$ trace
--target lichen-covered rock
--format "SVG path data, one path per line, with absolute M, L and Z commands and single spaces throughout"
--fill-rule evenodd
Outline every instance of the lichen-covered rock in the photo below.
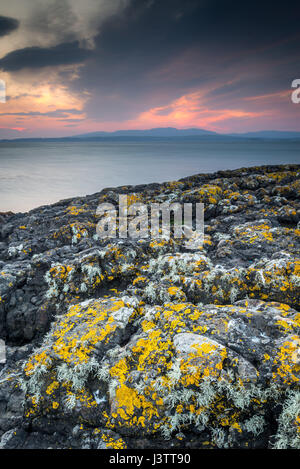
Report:
M 165 448 L 171 445 L 175 448 L 300 448 L 300 253 L 299 249 L 300 167 L 296 165 L 259 167 L 192 176 L 176 182 L 107 189 L 96 195 L 62 201 L 48 207 L 41 207 L 26 214 L 7 214 L 0 219 L 0 337 L 7 343 L 7 363 L 0 365 L 0 448 Z M 120 239 L 100 240 L 96 233 L 98 203 L 117 203 L 119 194 L 128 194 L 128 204 L 159 202 L 203 202 L 205 207 L 205 236 L 203 245 L 188 245 L 181 239 L 163 236 L 159 239 Z

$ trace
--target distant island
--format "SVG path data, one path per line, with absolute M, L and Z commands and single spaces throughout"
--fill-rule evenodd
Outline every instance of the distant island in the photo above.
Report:
M 157 128 L 140 130 L 136 129 L 132 130 L 120 130 L 111 132 L 101 131 L 93 132 L 71 136 L 62 137 L 32 138 L 25 137 L 8 139 L 1 139 L 0 142 L 15 141 L 87 141 L 94 141 L 106 139 L 120 139 L 141 138 L 145 139 L 162 138 L 174 138 L 197 139 L 213 141 L 217 140 L 220 141 L 224 140 L 226 141 L 234 139 L 250 139 L 283 140 L 300 140 L 300 132 L 292 131 L 285 131 L 267 130 L 242 133 L 223 134 L 199 128 L 195 128 L 179 129 L 171 127 L 167 127 L 165 128 Z

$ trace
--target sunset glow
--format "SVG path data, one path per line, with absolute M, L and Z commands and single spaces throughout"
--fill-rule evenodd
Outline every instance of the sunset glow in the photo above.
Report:
M 162 8 L 157 20 L 155 1 L 144 8 L 143 3 L 135 7 L 136 16 L 132 14 L 131 3 L 117 0 L 96 2 L 88 0 L 84 9 L 79 1 L 48 2 L 35 7 L 31 0 L 18 1 L 13 0 L 2 7 L 5 30 L 1 33 L 2 49 L 0 60 L 0 78 L 6 82 L 8 100 L 0 105 L 0 137 L 49 137 L 73 135 L 100 130 L 137 129 L 174 126 L 179 128 L 198 127 L 223 133 L 268 129 L 279 130 L 300 130 L 299 108 L 291 102 L 291 83 L 297 73 L 295 58 L 297 41 L 296 22 L 277 35 L 274 27 L 271 36 L 265 31 L 265 24 L 255 23 L 256 38 L 248 39 L 252 26 L 251 19 L 244 24 L 245 36 L 241 34 L 238 41 L 234 40 L 236 21 L 224 29 L 224 24 L 220 22 L 217 38 L 207 26 L 205 14 L 209 19 L 214 6 L 201 7 L 201 16 L 197 17 L 198 2 L 187 2 L 185 7 Z M 64 11 L 70 20 L 66 23 L 57 15 L 56 11 Z M 152 38 L 150 25 L 155 22 L 158 35 Z M 230 24 L 232 12 L 224 10 L 222 14 Z M 274 20 L 285 13 L 273 10 Z M 143 21 L 150 26 L 143 29 Z M 117 22 L 109 21 L 116 16 Z M 179 41 L 180 34 L 184 40 Z

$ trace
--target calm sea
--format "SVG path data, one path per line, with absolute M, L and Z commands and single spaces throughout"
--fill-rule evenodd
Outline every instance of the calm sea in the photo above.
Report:
M 0 211 L 26 211 L 41 205 L 52 203 L 64 198 L 95 193 L 106 187 L 173 180 L 198 173 L 249 166 L 269 164 L 300 163 L 300 142 L 276 141 L 256 141 L 216 142 L 179 140 L 131 141 L 72 142 L 0 142 Z

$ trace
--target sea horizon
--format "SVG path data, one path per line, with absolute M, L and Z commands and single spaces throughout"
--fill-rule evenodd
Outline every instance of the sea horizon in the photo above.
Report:
M 214 142 L 176 139 L 149 140 L 140 138 L 131 140 L 60 142 L 29 142 L 22 141 L 0 142 L 0 212 L 25 212 L 41 206 L 54 203 L 60 200 L 99 192 L 105 188 L 177 180 L 194 174 L 205 173 L 262 165 L 291 164 L 300 163 L 300 141 L 245 140 L 245 141 Z

